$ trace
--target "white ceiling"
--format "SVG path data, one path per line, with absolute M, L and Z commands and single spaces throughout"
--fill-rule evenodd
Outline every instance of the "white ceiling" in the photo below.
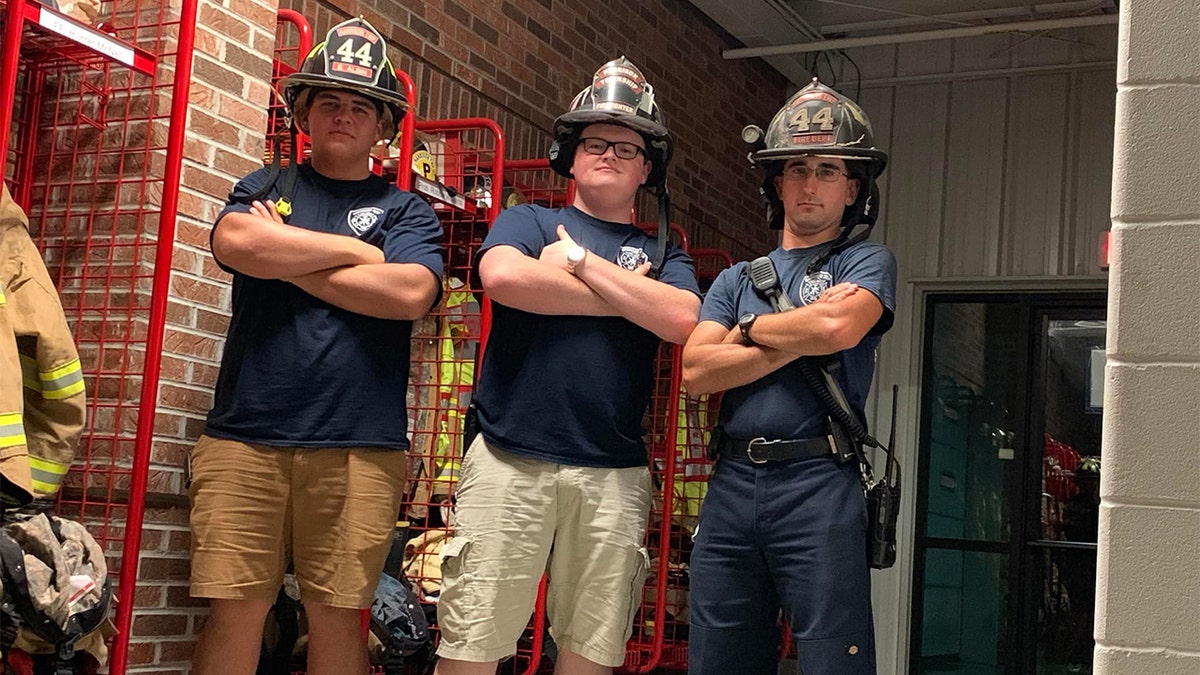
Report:
M 967 28 L 967 33 L 979 30 L 996 30 L 988 26 L 1049 20 L 1075 20 L 1079 17 L 1092 17 L 1082 21 L 1116 21 L 1118 0 L 691 0 L 691 2 L 749 48 L 794 45 L 822 40 L 873 37 L 877 40 L 911 41 L 919 33 Z M 810 51 L 764 56 L 765 60 L 798 85 L 811 77 L 804 64 Z M 1024 31 L 1020 36 L 1030 40 L 1072 41 L 1071 32 L 1065 29 Z M 836 53 L 838 46 L 836 42 L 823 51 Z M 726 58 L 737 57 L 727 53 Z

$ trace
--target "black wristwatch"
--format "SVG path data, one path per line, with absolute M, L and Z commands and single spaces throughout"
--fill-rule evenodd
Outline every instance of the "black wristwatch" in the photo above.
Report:
M 741 332 L 743 345 L 756 345 L 750 335 L 751 328 L 759 316 L 753 313 L 748 313 L 741 316 L 738 321 L 738 326 Z

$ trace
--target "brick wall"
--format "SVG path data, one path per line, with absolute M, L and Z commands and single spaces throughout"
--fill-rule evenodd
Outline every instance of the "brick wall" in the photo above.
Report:
M 763 254 L 775 246 L 775 236 L 764 226 L 757 174 L 749 168 L 739 130 L 751 122 L 764 127 L 784 101 L 786 80 L 759 60 L 723 61 L 720 50 L 740 45 L 686 0 L 615 0 L 601 4 L 583 0 L 448 0 L 354 2 L 350 0 L 284 0 L 280 3 L 308 17 L 318 42 L 332 24 L 360 13 L 390 39 L 395 65 L 413 77 L 419 99 L 413 107 L 422 119 L 481 116 L 496 120 L 506 134 L 509 158 L 545 157 L 553 122 L 602 63 L 624 54 L 645 72 L 677 143 L 668 176 L 677 220 L 688 231 L 692 245 L 728 248 L 738 260 Z M 656 218 L 646 199 L 639 209 L 646 219 Z

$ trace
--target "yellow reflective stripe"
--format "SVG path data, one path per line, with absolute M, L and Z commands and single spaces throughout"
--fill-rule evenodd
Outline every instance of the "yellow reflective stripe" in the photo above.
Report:
M 32 470 L 51 476 L 56 476 L 60 477 L 67 473 L 70 465 L 46 459 L 42 457 L 30 456 L 29 463 Z
M 0 288 L 0 305 L 2 305 L 6 304 L 6 298 L 2 288 Z
M 77 359 L 67 365 L 46 373 L 40 373 L 43 397 L 47 399 L 65 399 L 85 391 L 85 384 L 82 371 Z
M 28 459 L 31 471 L 31 483 L 35 492 L 45 495 L 56 493 L 69 469 L 69 465 L 30 455 Z
M 0 448 L 20 446 L 26 445 L 26 439 L 21 413 L 0 413 Z
M 85 390 L 85 384 L 79 360 L 76 359 L 50 371 L 39 372 L 37 368 L 37 361 L 32 357 L 22 354 L 21 360 L 23 383 L 26 388 L 41 392 L 43 398 L 56 400 L 68 398 Z
M 456 475 L 460 468 L 460 463 L 457 461 L 447 461 L 441 468 L 438 474 L 435 478 L 435 481 L 451 481 L 456 479 Z
M 31 485 L 36 495 L 41 496 L 50 496 L 57 492 L 60 487 L 61 480 L 57 483 L 48 483 L 41 481 L 36 478 L 31 478 Z
M 41 373 L 41 378 L 45 381 L 49 381 L 59 379 L 68 375 L 81 372 L 80 362 L 77 358 L 63 365 L 49 371 L 45 371 Z

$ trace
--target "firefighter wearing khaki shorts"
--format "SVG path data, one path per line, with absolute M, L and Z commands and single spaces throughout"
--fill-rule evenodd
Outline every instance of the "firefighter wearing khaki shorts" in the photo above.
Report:
M 308 674 L 367 673 L 368 664 L 359 611 L 369 606 L 383 566 L 400 505 L 407 461 L 406 395 L 412 322 L 434 306 L 442 282 L 441 228 L 430 205 L 369 172 L 368 155 L 379 139 L 394 139 L 407 105 L 381 35 L 362 19 L 337 24 L 280 88 L 294 125 L 312 137 L 312 160 L 280 171 L 277 166 L 252 173 L 238 183 L 212 231 L 212 251 L 220 266 L 233 274 L 232 314 L 212 411 L 192 457 L 192 595 L 211 599 L 212 610 L 195 653 L 194 673 L 254 674 L 265 619 L 291 561 L 309 622 Z
M 497 661 L 512 655 L 533 608 L 542 572 L 549 574 L 547 610 L 551 633 L 559 649 L 556 673 L 604 673 L 621 664 L 648 564 L 643 544 L 651 489 L 641 423 L 654 383 L 653 363 L 661 339 L 681 344 L 695 325 L 700 296 L 690 257 L 666 240 L 664 175 L 672 144 L 649 85 L 635 66 L 622 58 L 605 64 L 557 122 L 549 159 L 555 171 L 576 181 L 574 204 L 560 210 L 518 204 L 499 215 L 483 245 L 478 271 L 493 304 L 494 319 L 475 394 L 480 432 L 465 455 L 456 494 L 455 535 L 442 551 L 444 583 L 439 602 L 439 675 L 494 674 Z M 630 223 L 635 196 L 642 185 L 657 189 L 663 214 L 657 239 Z

